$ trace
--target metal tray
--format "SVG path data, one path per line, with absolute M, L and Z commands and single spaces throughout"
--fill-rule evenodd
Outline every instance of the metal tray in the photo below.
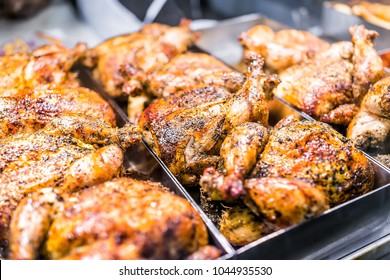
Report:
M 126 169 L 130 169 L 134 171 L 134 176 L 162 183 L 166 187 L 175 194 L 188 200 L 200 215 L 204 222 L 208 230 L 210 245 L 215 245 L 222 253 L 220 259 L 230 259 L 234 257 L 235 251 L 228 241 L 226 239 L 219 231 L 203 211 L 200 206 L 196 203 L 152 150 L 144 141 L 127 149 L 124 161 L 124 165 Z M 79 68 L 79 78 L 83 85 L 99 93 L 112 107 L 116 114 L 117 125 L 121 127 L 130 120 L 116 101 L 112 97 L 108 95 L 100 84 L 94 80 L 89 70 L 85 68 Z

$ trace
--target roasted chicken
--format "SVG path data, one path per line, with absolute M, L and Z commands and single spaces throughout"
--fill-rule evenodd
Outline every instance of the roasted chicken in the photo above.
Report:
M 250 243 L 272 232 L 273 231 L 272 227 L 267 224 L 263 219 L 257 216 L 247 207 L 244 205 L 238 204 L 232 206 L 226 207 L 226 209 L 221 216 L 219 224 L 219 230 L 226 238 L 230 243 L 236 246 L 242 246 Z
M 95 67 L 94 71 L 94 75 L 103 85 L 106 91 L 113 97 L 119 97 L 126 93 L 128 94 L 133 92 L 142 91 L 142 82 L 143 78 L 136 74 L 140 72 L 147 74 L 159 69 L 168 62 L 175 56 L 186 51 L 196 38 L 196 34 L 190 31 L 188 21 L 183 21 L 180 26 L 172 27 L 166 25 L 154 23 L 145 26 L 138 32 L 112 38 L 102 43 L 93 49 L 91 53 L 92 60 L 90 64 Z M 121 70 L 132 76 L 132 80 L 124 80 Z
M 222 87 L 231 92 L 235 92 L 241 88 L 244 81 L 244 75 L 230 68 L 220 61 L 208 54 L 187 52 L 187 53 L 177 55 L 160 69 L 149 74 L 142 73 L 142 70 L 138 70 L 138 75 L 145 77 L 141 79 L 144 91 L 142 95 L 137 96 L 133 91 L 133 96 L 129 97 L 128 115 L 130 119 L 137 120 L 142 112 L 146 107 L 142 105 L 149 103 L 151 99 L 158 97 L 166 97 L 181 91 L 187 91 L 208 86 Z M 123 72 L 125 79 L 131 80 L 135 72 L 131 70 L 127 78 Z M 139 99 L 143 104 L 138 104 Z
M 176 56 L 169 62 L 160 69 L 147 75 L 145 82 L 146 90 L 151 94 L 157 97 L 166 97 L 179 91 L 185 91 L 207 86 L 212 86 L 223 87 L 232 92 L 235 92 L 241 88 L 244 81 L 244 76 L 240 73 L 227 66 L 222 62 L 207 54 L 187 52 Z
M 158 99 L 145 110 L 140 118 L 139 125 L 153 135 L 155 152 L 167 165 L 173 173 L 185 185 L 196 184 L 204 169 L 209 166 L 215 166 L 220 160 L 218 153 L 224 137 L 235 127 L 244 122 L 257 121 L 265 125 L 268 125 L 268 112 L 267 101 L 272 95 L 272 90 L 280 82 L 276 76 L 267 76 L 262 72 L 263 61 L 257 56 L 251 56 L 248 60 L 249 67 L 246 80 L 242 87 L 236 92 L 231 93 L 225 87 L 215 87 L 211 86 L 182 92 Z
M 33 259 L 38 257 L 52 259 L 180 259 L 188 257 L 193 258 L 217 258 L 220 252 L 215 248 L 208 246 L 208 236 L 206 228 L 198 213 L 193 209 L 189 202 L 162 189 L 161 184 L 127 178 L 119 178 L 94 186 L 66 198 L 52 192 L 46 192 L 25 198 L 16 211 L 12 221 L 11 257 L 15 259 Z
M 220 150 L 224 165 L 218 172 L 213 166 L 206 169 L 200 181 L 202 188 L 209 194 L 211 199 L 233 202 L 240 199 L 256 214 L 280 228 L 297 223 L 305 219 L 318 215 L 330 207 L 337 205 L 372 190 L 374 183 L 374 171 L 372 165 L 362 152 L 356 149 L 350 141 L 334 130 L 328 125 L 320 122 L 300 121 L 291 117 L 287 117 L 277 124 L 268 137 L 265 127 L 257 123 L 245 123 L 233 129 L 225 139 Z
M 47 86 L 38 86 L 32 89 L 30 88 L 6 90 L 0 93 L 0 138 L 15 134 L 21 132 L 32 132 L 42 128 L 53 119 L 60 116 L 69 115 L 80 115 L 98 118 L 115 127 L 115 115 L 108 103 L 104 100 L 95 92 L 86 88 L 79 87 L 75 88 L 69 88 L 62 86 L 58 86 L 54 87 L 45 85 Z
M 28 87 L 32 88 L 43 84 L 60 85 L 64 85 L 72 87 L 80 85 L 77 79 L 75 73 L 69 72 L 74 64 L 85 56 L 87 52 L 87 45 L 79 43 L 73 49 L 69 49 L 60 45 L 53 44 L 40 47 L 28 53 L 18 53 L 2 56 L 0 56 L 0 91 L 14 88 L 21 89 Z
M 380 148 L 382 149 L 387 147 L 388 152 L 390 152 L 389 147 L 390 117 L 390 76 L 379 81 L 373 85 L 363 99 L 361 106 L 359 111 L 349 125 L 347 131 L 347 137 L 353 141 L 355 145 L 362 149 L 373 148 Z
M 279 72 L 291 66 L 312 58 L 317 53 L 325 50 L 329 47 L 328 43 L 305 31 L 289 29 L 282 30 L 275 32 L 268 26 L 264 25 L 257 25 L 240 34 L 239 39 L 240 42 L 244 48 L 244 55 L 247 55 L 251 53 L 256 53 L 265 58 L 265 66 L 271 70 Z
M 352 6 L 352 13 L 357 16 L 359 16 L 370 23 L 381 27 L 390 30 L 390 3 L 385 1 L 381 1 L 385 3 L 373 3 L 365 1 L 362 1 L 357 4 Z
M 140 140 L 139 128 L 129 124 L 120 129 L 111 127 L 101 120 L 82 116 L 64 116 L 54 119 L 42 129 L 32 133 L 20 133 L 0 139 L 0 243 L 2 250 L 2 255 L 6 254 L 7 243 L 9 238 L 9 223 L 13 212 L 20 201 L 29 194 L 45 188 L 55 189 L 58 194 L 72 192 L 85 186 L 91 186 L 110 179 L 119 174 L 122 168 L 123 152 L 126 147 Z
M 354 26 L 349 29 L 352 37 L 352 42 L 340 42 L 332 44 L 328 49 L 315 55 L 311 60 L 289 67 L 280 74 L 281 82 L 274 94 L 307 113 L 314 118 L 331 124 L 347 126 L 357 112 L 362 99 L 367 92 L 370 86 L 380 79 L 383 75 L 383 67 L 381 59 L 374 48 L 373 41 L 378 35 L 376 32 L 367 30 L 362 26 Z

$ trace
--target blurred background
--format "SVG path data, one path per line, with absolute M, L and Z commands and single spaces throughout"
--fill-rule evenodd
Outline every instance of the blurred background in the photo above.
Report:
M 80 40 L 93 46 L 105 39 L 113 36 L 138 30 L 142 24 L 148 23 L 153 21 L 173 25 L 179 23 L 182 17 L 193 19 L 192 28 L 196 30 L 202 30 L 210 28 L 227 19 L 249 14 L 262 15 L 291 27 L 310 31 L 316 35 L 332 36 L 339 32 L 346 20 L 339 16 L 335 20 L 331 14 L 324 12 L 327 6 L 324 0 L 186 0 L 51 0 L 0 0 L 0 44 L 20 38 L 28 41 L 32 44 L 38 42 L 42 37 L 37 38 L 36 34 L 43 34 L 54 37 L 64 42 L 65 45 L 72 45 Z M 335 39 L 342 39 L 349 36 L 344 27 L 341 34 L 336 34 Z M 390 5 L 390 1 L 371 1 L 386 3 Z M 353 3 L 358 1 L 336 1 Z M 327 20 L 324 24 L 324 14 Z

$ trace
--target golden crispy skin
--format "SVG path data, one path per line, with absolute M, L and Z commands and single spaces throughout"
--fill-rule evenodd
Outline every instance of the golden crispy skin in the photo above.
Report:
M 281 30 L 275 33 L 270 27 L 263 25 L 257 25 L 240 34 L 239 39 L 240 42 L 244 48 L 244 55 L 254 52 L 265 58 L 265 63 L 266 67 L 279 72 L 291 66 L 299 63 L 311 58 L 318 52 L 323 51 L 329 47 L 328 43 L 305 31 L 291 29 Z
M 381 78 L 383 74 L 383 66 L 380 58 L 373 46 L 373 41 L 377 34 L 376 32 L 367 30 L 362 26 L 355 26 L 350 28 L 352 43 L 348 42 L 340 42 L 332 44 L 327 50 L 316 54 L 312 59 L 297 65 L 288 68 L 280 74 L 281 83 L 275 91 L 275 95 L 283 99 L 312 116 L 313 118 L 333 124 L 348 124 L 351 120 L 356 112 L 356 107 L 347 106 L 343 108 L 338 107 L 347 104 L 352 104 L 359 105 L 363 96 L 367 91 L 370 85 L 373 84 Z M 341 120 L 341 108 L 347 111 Z M 336 113 L 331 111 L 336 109 Z
M 120 129 L 112 127 L 100 120 L 78 116 L 67 116 L 60 118 L 54 119 L 42 129 L 32 133 L 20 133 L 0 140 L 0 245 L 6 249 L 8 237 L 8 230 L 10 218 L 18 203 L 28 194 L 44 188 L 56 188 L 61 192 L 71 192 L 81 187 L 94 185 L 118 175 L 123 162 L 123 149 L 135 142 L 140 140 L 140 134 L 138 128 L 128 125 Z
M 328 202 L 332 206 L 336 205 L 370 191 L 374 185 L 374 173 L 373 166 L 363 154 L 363 153 L 356 149 L 350 141 L 334 130 L 329 125 L 318 122 L 301 121 L 297 122 L 293 122 L 274 131 L 271 135 L 262 153 L 261 158 L 252 172 L 252 177 L 282 177 L 306 180 L 322 187 L 326 193 Z
M 5 90 L 11 88 L 22 88 L 29 87 L 33 88 L 36 86 L 44 84 L 75 86 L 79 85 L 75 74 L 70 72 L 71 67 L 81 58 L 86 55 L 87 49 L 87 45 L 79 43 L 72 50 L 56 44 L 43 46 L 38 48 L 27 54 L 23 53 L 0 56 L 0 89 Z
M 231 201 L 241 199 L 245 204 L 259 219 L 256 220 L 244 212 L 240 222 L 234 221 L 234 212 L 227 215 L 233 215 L 222 217 L 222 221 L 223 230 L 235 243 L 239 240 L 246 241 L 246 239 L 239 236 L 241 231 L 247 232 L 256 231 L 252 235 L 253 237 L 260 237 L 275 230 L 295 224 L 320 214 L 329 208 L 327 197 L 321 186 L 310 183 L 308 181 L 289 178 L 272 177 L 256 178 L 243 180 L 243 185 L 239 193 L 230 193 L 226 191 L 225 184 L 226 179 L 223 175 L 211 167 L 205 170 L 200 182 L 201 186 L 205 192 L 215 196 L 210 199 L 225 200 Z M 220 196 L 214 195 L 220 191 Z
M 249 214 L 242 217 L 242 222 L 234 218 L 234 212 L 223 218 L 223 230 L 234 243 L 244 243 L 252 238 L 260 237 L 275 230 L 289 226 L 318 215 L 322 213 L 331 207 L 371 191 L 374 185 L 374 169 L 369 160 L 347 139 L 326 124 L 320 122 L 300 121 L 291 117 L 287 117 L 279 122 L 271 132 L 269 138 L 264 127 L 256 123 L 245 123 L 232 130 L 226 138 L 220 153 L 225 168 L 221 168 L 217 171 L 214 167 L 206 168 L 200 180 L 201 189 L 209 195 L 210 199 L 232 202 L 242 201 L 260 220 L 253 219 Z M 251 233 L 249 239 L 241 238 L 242 231 Z
M 129 97 L 128 110 L 128 115 L 130 119 L 136 122 L 147 104 L 150 103 L 150 99 L 156 97 L 166 97 L 172 94 L 176 94 L 180 91 L 187 91 L 208 86 L 221 87 L 225 88 L 231 92 L 235 92 L 241 88 L 244 81 L 244 75 L 230 68 L 220 61 L 208 54 L 187 52 L 176 56 L 159 70 L 149 73 L 142 73 L 142 70 L 138 70 L 136 75 L 141 76 L 143 91 L 131 91 L 132 96 Z M 134 77 L 134 69 L 127 69 L 128 71 L 122 72 L 122 76 L 129 81 L 125 84 L 124 88 L 132 88 Z
M 389 144 L 388 142 L 390 127 L 390 76 L 379 81 L 373 85 L 363 99 L 360 110 L 347 128 L 347 137 L 353 141 L 358 147 L 363 149 L 372 148 L 384 148 Z
M 270 222 L 279 227 L 284 227 L 298 223 L 302 221 L 316 216 L 322 213 L 329 208 L 327 201 L 326 196 L 320 187 L 311 184 L 306 181 L 302 180 L 279 178 L 269 178 L 256 178 L 245 180 L 245 188 L 248 194 L 249 204 L 254 212 L 263 217 Z
M 205 170 L 199 183 L 208 194 L 212 200 L 234 201 L 244 194 L 244 186 L 243 182 L 250 172 L 258 160 L 268 140 L 269 134 L 268 129 L 259 123 L 248 122 L 240 125 L 231 130 L 224 140 L 221 147 L 220 152 L 221 159 L 224 164 L 224 172 L 226 176 L 222 178 L 213 167 L 209 167 Z
M 11 245 L 13 258 L 23 258 L 35 256 L 39 248 L 39 242 L 45 239 L 36 240 L 35 236 L 41 236 L 47 233 L 47 237 L 43 246 L 43 257 L 51 259 L 182 259 L 209 243 L 206 227 L 198 214 L 186 200 L 163 190 L 161 184 L 127 178 L 118 178 L 84 190 L 66 199 L 63 205 L 58 205 L 58 201 L 52 202 L 56 198 L 49 194 L 44 194 L 44 199 L 38 206 L 37 199 L 25 199 L 25 205 L 20 206 L 13 220 L 13 241 Z M 203 258 L 218 257 L 215 250 L 209 248 L 202 251 Z M 36 222 L 28 227 L 23 227 L 25 220 L 34 217 Z M 47 206 L 50 201 L 60 210 L 50 210 Z M 33 213 L 28 206 L 33 203 L 37 208 Z M 23 242 L 23 235 L 28 241 L 31 237 L 33 242 Z M 35 243 L 34 247 L 30 247 L 30 243 Z
M 171 27 L 161 24 L 153 24 L 145 26 L 138 32 L 121 36 L 115 37 L 104 42 L 93 49 L 91 55 L 96 60 L 94 74 L 96 78 L 100 80 L 108 93 L 114 97 L 120 97 L 124 92 L 128 93 L 142 89 L 143 76 L 135 75 L 139 68 L 142 72 L 149 73 L 160 68 L 176 55 L 185 52 L 190 45 L 192 45 L 197 36 L 189 30 L 189 21 L 183 21 L 180 26 Z M 121 68 L 122 64 L 127 70 L 123 71 L 131 72 L 131 79 L 126 82 L 121 73 Z
M 40 86 L 32 89 L 28 88 L 13 90 L 7 90 L 1 93 L 0 102 L 0 138 L 22 132 L 32 132 L 42 128 L 52 119 L 64 115 L 75 115 L 80 114 L 101 119 L 111 125 L 115 126 L 115 114 L 109 104 L 104 100 L 95 92 L 86 88 L 79 87 L 75 88 L 70 88 L 58 86 L 54 87 L 50 86 Z
M 378 37 L 378 32 L 367 30 L 362 26 L 352 26 L 350 29 L 351 39 L 354 46 L 352 60 L 354 66 L 353 75 L 353 86 L 352 90 L 355 101 L 359 106 L 362 100 L 362 99 L 372 85 L 383 77 L 384 73 L 384 69 L 381 57 L 379 56 L 374 47 L 374 39 Z
M 250 209 L 243 205 L 238 204 L 233 206 L 226 209 L 221 216 L 221 220 L 219 224 L 219 229 L 223 235 L 227 238 L 230 243 L 237 246 L 243 246 L 252 242 L 270 233 L 276 229 L 274 227 L 265 221 L 254 214 Z
M 248 59 L 250 65 L 246 81 L 240 90 L 233 94 L 223 88 L 207 87 L 185 92 L 180 92 L 165 98 L 158 99 L 145 110 L 140 118 L 139 125 L 150 132 L 153 136 L 156 152 L 183 184 L 194 184 L 198 182 L 198 177 L 207 166 L 215 166 L 219 160 L 218 153 L 221 143 L 229 131 L 242 123 L 249 121 L 257 121 L 267 126 L 268 121 L 268 113 L 267 100 L 272 94 L 272 90 L 279 81 L 276 76 L 268 76 L 263 73 L 261 60 L 256 55 Z
M 201 53 L 189 53 L 181 54 L 176 56 L 159 70 L 150 74 L 147 78 L 146 82 L 149 90 L 152 94 L 158 97 L 166 97 L 181 90 L 185 91 L 200 87 L 211 86 L 223 87 L 234 93 L 241 88 L 244 81 L 244 76 L 240 73 L 230 68 L 217 59 L 207 54 Z
M 353 66 L 348 59 L 344 59 L 344 57 L 350 57 L 352 49 L 352 45 L 348 42 L 333 43 L 330 48 L 313 59 L 307 62 L 293 66 L 280 73 L 281 83 L 275 91 L 275 95 L 283 99 L 317 119 L 326 114 L 339 105 L 349 103 L 353 103 L 352 87 L 353 81 L 351 74 L 353 70 Z

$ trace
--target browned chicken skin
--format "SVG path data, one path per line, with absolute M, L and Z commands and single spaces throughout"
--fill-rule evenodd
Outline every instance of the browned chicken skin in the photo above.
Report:
M 257 56 L 253 56 L 248 59 L 250 65 L 246 80 L 241 89 L 232 94 L 224 88 L 218 87 L 207 87 L 184 92 L 180 92 L 157 100 L 146 109 L 141 116 L 139 126 L 150 131 L 153 137 L 156 152 L 183 184 L 196 184 L 199 176 L 207 166 L 215 166 L 219 159 L 218 153 L 221 143 L 228 132 L 242 123 L 250 121 L 257 121 L 267 126 L 268 121 L 268 113 L 267 100 L 272 94 L 272 90 L 279 81 L 276 76 L 266 76 L 262 70 L 263 63 Z
M 327 125 L 319 122 L 298 121 L 300 122 L 294 122 L 275 130 L 271 135 L 262 153 L 260 160 L 252 171 L 252 176 L 257 177 L 281 177 L 306 180 L 322 187 L 326 194 L 328 203 L 332 206 L 342 203 L 372 190 L 374 183 L 374 171 L 372 165 L 362 152 L 356 149 L 353 144 L 340 134 Z
M 157 97 L 165 97 L 182 90 L 184 91 L 207 86 L 214 86 L 223 87 L 234 93 L 241 88 L 244 81 L 244 76 L 240 73 L 228 67 L 222 62 L 207 54 L 201 53 L 189 53 L 181 54 L 176 56 L 159 70 L 149 74 L 146 81 L 149 92 Z
M 206 228 L 201 218 L 188 202 L 162 189 L 161 185 L 146 181 L 140 181 L 128 178 L 118 178 L 87 189 L 66 198 L 64 203 L 59 196 L 52 193 L 41 194 L 39 198 L 32 199 L 26 198 L 18 208 L 12 222 L 12 237 L 11 248 L 12 257 L 17 259 L 36 258 L 42 246 L 42 257 L 52 259 L 181 259 L 186 257 L 195 258 L 215 258 L 219 256 L 218 249 L 207 246 L 208 236 Z M 26 228 L 25 223 L 30 220 L 35 222 Z M 30 211 L 33 204 L 36 211 Z
M 270 27 L 263 25 L 257 25 L 242 33 L 239 37 L 240 42 L 244 48 L 244 55 L 247 55 L 252 52 L 259 54 L 265 58 L 265 63 L 266 67 L 279 72 L 291 66 L 299 63 L 313 57 L 315 54 L 328 48 L 329 44 L 313 35 L 308 32 L 297 30 L 281 30 L 275 33 Z
M 104 100 L 95 92 L 86 88 L 79 87 L 75 88 L 45 86 L 40 86 L 32 89 L 28 88 L 12 90 L 7 90 L 0 93 L 0 138 L 15 134 L 21 132 L 32 132 L 42 128 L 54 118 L 65 115 L 76 115 L 80 114 L 101 119 L 111 125 L 115 126 L 115 115 L 109 104 Z
M 248 194 L 248 204 L 253 212 L 264 217 L 267 221 L 271 222 L 279 227 L 284 227 L 298 223 L 302 221 L 319 215 L 329 208 L 326 198 L 321 189 L 302 180 L 279 178 L 272 178 L 266 177 L 264 178 L 253 178 L 245 181 L 245 188 Z
M 84 116 L 64 116 L 53 120 L 42 129 L 32 133 L 21 133 L 0 139 L 0 245 L 5 250 L 7 246 L 9 222 L 12 214 L 19 202 L 27 195 L 45 188 L 54 188 L 60 193 L 67 193 L 86 186 L 91 186 L 110 179 L 118 175 L 121 170 L 123 158 L 123 150 L 130 145 L 140 140 L 139 129 L 131 125 L 127 125 L 120 129 L 112 127 L 98 119 L 88 118 Z
M 208 54 L 187 52 L 187 53 L 177 55 L 160 69 L 147 74 L 142 72 L 142 70 L 137 70 L 137 75 L 142 74 L 142 81 L 143 90 L 139 96 L 137 92 L 132 92 L 133 96 L 129 96 L 128 115 L 131 120 L 138 121 L 139 116 L 145 108 L 145 104 L 149 103 L 151 98 L 160 97 L 167 97 L 172 94 L 176 94 L 180 91 L 185 91 L 194 90 L 198 88 L 203 88 L 207 86 L 220 87 L 226 88 L 229 92 L 235 92 L 241 88 L 244 81 L 244 75 L 230 68 L 220 61 Z M 134 77 L 134 72 L 130 71 L 127 73 L 122 73 L 123 77 L 131 81 Z
M 60 45 L 48 45 L 37 48 L 30 53 L 22 53 L 0 56 L 0 90 L 7 90 L 13 88 L 22 89 L 26 87 L 33 88 L 42 84 L 78 86 L 78 81 L 75 73 L 71 73 L 70 70 L 77 61 L 86 55 L 87 49 L 86 45 L 80 43 L 71 50 Z
M 352 26 L 350 30 L 352 42 L 340 42 L 332 44 L 328 49 L 315 55 L 312 59 L 297 65 L 288 68 L 280 74 L 281 83 L 275 91 L 275 95 L 283 99 L 307 113 L 314 118 L 332 124 L 348 125 L 354 115 L 358 110 L 357 106 L 359 106 L 362 98 L 367 91 L 370 85 L 379 80 L 383 75 L 383 67 L 382 62 L 373 45 L 373 41 L 377 34 L 376 32 L 367 30 L 362 26 Z
M 347 137 L 353 141 L 355 145 L 362 149 L 373 148 L 386 148 L 389 144 L 390 118 L 390 76 L 379 81 L 373 85 L 363 99 L 360 110 L 351 122 L 347 130 Z
M 197 36 L 189 30 L 189 21 L 183 21 L 180 26 L 172 27 L 165 25 L 156 23 L 145 26 L 138 32 L 116 37 L 108 40 L 99 45 L 92 50 L 92 57 L 96 58 L 96 67 L 94 71 L 95 77 L 99 79 L 108 93 L 114 97 L 118 97 L 126 93 L 128 94 L 133 92 L 142 91 L 143 75 L 159 69 L 176 55 L 185 52 L 190 44 L 191 46 Z M 133 77 L 128 81 L 126 81 L 120 71 L 124 71 Z M 140 70 L 142 75 L 136 73 Z
M 176 94 L 180 91 L 187 91 L 207 87 L 205 86 L 222 87 L 231 92 L 235 92 L 241 88 L 244 81 L 244 75 L 230 68 L 220 61 L 208 54 L 187 52 L 187 53 L 177 55 L 160 69 L 149 74 L 144 73 L 143 92 L 141 95 L 129 97 L 128 115 L 131 120 L 137 121 L 145 106 L 153 97 L 166 97 L 172 94 Z M 134 73 L 130 72 L 128 79 L 132 78 Z M 142 71 L 139 69 L 138 74 Z
M 240 198 L 253 212 L 280 228 L 290 225 L 320 214 L 331 206 L 337 205 L 372 190 L 374 183 L 374 172 L 373 167 L 364 154 L 356 149 L 351 142 L 327 125 L 319 122 L 299 121 L 292 118 L 286 118 L 276 125 L 267 141 L 267 134 L 263 132 L 265 128 L 258 124 L 243 124 L 230 132 L 222 146 L 227 148 L 221 150 L 221 158 L 225 158 L 224 164 L 225 168 L 223 174 L 212 167 L 206 169 L 200 181 L 201 187 L 209 194 L 211 199 L 229 201 L 233 202 Z M 262 134 L 265 139 L 258 139 Z M 255 159 L 259 159 L 255 166 Z

